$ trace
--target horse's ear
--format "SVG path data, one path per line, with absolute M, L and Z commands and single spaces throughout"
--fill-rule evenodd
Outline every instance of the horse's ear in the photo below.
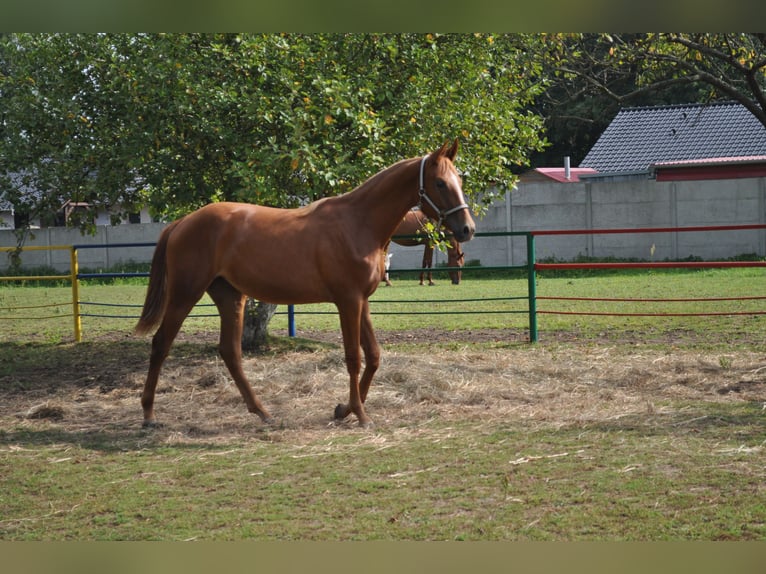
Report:
M 445 154 L 450 160 L 454 162 L 455 158 L 456 158 L 459 147 L 459 143 L 456 137 L 450 148 L 446 150 Z M 444 147 L 446 147 L 446 142 Z
M 448 140 L 438 149 L 434 155 L 437 157 L 447 157 L 450 161 L 454 161 L 457 154 L 458 148 L 458 142 L 457 137 L 450 147 Z

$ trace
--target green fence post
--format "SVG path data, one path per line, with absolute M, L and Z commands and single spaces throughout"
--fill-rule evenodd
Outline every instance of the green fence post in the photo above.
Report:
M 538 339 L 536 300 L 536 285 L 535 262 L 535 242 L 533 233 L 527 233 L 527 259 L 528 281 L 528 302 L 529 324 L 529 332 L 530 342 L 535 343 Z

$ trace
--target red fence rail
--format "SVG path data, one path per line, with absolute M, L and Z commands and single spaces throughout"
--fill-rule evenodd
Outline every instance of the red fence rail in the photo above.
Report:
M 740 297 L 690 298 L 678 299 L 666 298 L 650 299 L 616 298 L 556 297 L 536 296 L 534 275 L 537 271 L 586 269 L 597 270 L 610 269 L 727 268 L 739 268 L 766 267 L 766 261 L 665 261 L 661 262 L 557 263 L 533 263 L 530 267 L 530 312 L 530 341 L 537 341 L 537 314 L 608 316 L 688 317 L 708 316 L 766 315 L 766 311 L 697 312 L 692 313 L 676 312 L 653 313 L 585 311 L 537 310 L 537 300 L 567 300 L 609 302 L 676 302 L 765 300 L 766 296 Z M 534 261 L 534 238 L 540 236 L 582 235 L 664 233 L 741 231 L 746 230 L 766 230 L 766 224 L 746 224 L 740 225 L 673 227 L 596 229 L 546 230 L 529 232 L 532 239 L 528 248 L 529 261 Z
M 528 309 L 530 341 L 535 342 L 538 338 L 537 315 L 542 314 L 617 316 L 666 316 L 703 316 L 766 315 L 766 310 L 709 312 L 703 313 L 666 312 L 662 313 L 549 310 L 537 310 L 537 300 L 617 302 L 637 303 L 673 303 L 678 302 L 766 300 L 766 296 L 695 298 L 605 298 L 536 296 L 536 273 L 540 271 L 585 269 L 598 270 L 610 269 L 715 268 L 729 268 L 766 267 L 766 261 L 683 261 L 604 263 L 537 263 L 535 257 L 535 241 L 537 237 L 563 235 L 576 235 L 666 233 L 738 231 L 745 230 L 766 230 L 766 224 L 747 224 L 741 225 L 642 228 L 622 229 L 583 229 L 477 233 L 475 237 L 506 236 L 525 236 L 527 241 L 527 265 L 485 268 L 477 267 L 478 271 L 492 269 L 526 269 L 528 282 L 527 297 L 512 297 L 516 299 L 528 299 Z M 147 274 L 131 273 L 82 274 L 78 272 L 77 250 L 92 247 L 117 247 L 123 244 L 108 246 L 74 246 L 54 247 L 70 249 L 72 253 L 70 274 L 64 276 L 72 279 L 73 291 L 72 304 L 75 321 L 75 340 L 81 340 L 80 317 L 85 314 L 80 312 L 80 305 L 118 305 L 107 303 L 87 303 L 79 300 L 78 291 L 79 280 L 98 277 L 142 276 Z M 291 334 L 294 334 L 294 313 L 291 305 L 288 314 L 292 321 Z M 152 243 L 136 244 L 149 247 Z

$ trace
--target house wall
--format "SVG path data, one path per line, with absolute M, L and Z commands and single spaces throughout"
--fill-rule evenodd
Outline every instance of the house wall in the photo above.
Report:
M 12 211 L 5 209 L 0 209 L 0 230 L 4 231 L 4 230 L 14 229 L 14 215 Z M 96 214 L 95 223 L 97 226 L 106 225 L 111 225 L 111 214 L 105 211 L 101 211 Z M 141 223 L 148 223 L 152 221 L 148 208 L 143 208 L 139 214 Z M 40 220 L 32 221 L 33 228 L 40 229 Z
M 574 229 L 673 227 L 766 223 L 766 178 L 660 182 L 649 180 L 568 183 L 525 183 L 489 208 L 485 217 L 476 221 L 478 231 L 487 232 Z M 727 258 L 747 253 L 766 256 L 766 230 L 752 231 L 543 236 L 536 239 L 537 259 L 553 258 L 568 261 L 580 256 L 628 258 L 647 260 L 683 259 L 692 256 L 710 260 Z M 37 229 L 27 245 L 106 244 L 156 241 L 164 224 L 148 223 L 99 227 L 96 236 L 82 237 L 78 231 L 64 228 Z M 522 265 L 526 263 L 526 239 L 522 237 L 477 238 L 463 246 L 467 261 L 478 260 L 485 266 Z M 80 267 L 107 268 L 122 261 L 150 261 L 153 248 L 135 247 L 106 249 L 84 249 L 79 252 Z M 70 265 L 67 251 L 25 252 L 22 259 L 27 266 L 50 265 L 65 272 Z M 423 248 L 391 245 L 391 269 L 420 267 Z M 0 246 L 15 246 L 15 238 L 10 230 L 0 230 Z M 447 257 L 438 251 L 435 255 L 435 264 L 444 263 Z M 0 269 L 7 268 L 7 259 L 0 254 Z

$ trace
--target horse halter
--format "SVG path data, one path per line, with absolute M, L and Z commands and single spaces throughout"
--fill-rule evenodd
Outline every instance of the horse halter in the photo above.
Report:
M 442 221 L 448 216 L 464 209 L 468 209 L 469 207 L 466 203 L 462 203 L 452 208 L 445 210 L 439 208 L 426 193 L 424 183 L 424 167 L 429 155 L 425 155 L 421 160 L 419 174 L 419 198 L 418 207 L 421 208 L 424 199 L 434 211 L 438 214 L 439 218 L 437 225 L 437 229 L 441 227 Z

